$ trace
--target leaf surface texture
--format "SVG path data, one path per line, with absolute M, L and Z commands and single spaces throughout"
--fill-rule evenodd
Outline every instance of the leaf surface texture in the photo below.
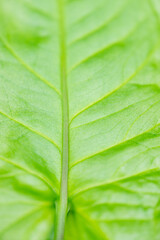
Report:
M 29 0 L 0 0 L 0 7 L 0 147 L 0 240 L 129 240 L 160 240 L 160 235 L 160 56 L 160 4 L 158 0 L 56 0 L 35 1 Z

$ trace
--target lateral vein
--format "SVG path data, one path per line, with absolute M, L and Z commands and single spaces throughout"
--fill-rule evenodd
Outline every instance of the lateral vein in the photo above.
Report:
M 154 47 L 149 53 L 148 55 L 139 67 L 136 69 L 134 73 L 130 76 L 114 89 L 107 93 L 103 96 L 98 99 L 85 107 L 78 112 L 71 118 L 70 123 L 71 124 L 73 120 L 79 116 L 79 115 L 87 110 L 93 106 L 97 104 L 103 100 L 107 98 L 117 91 L 119 90 L 132 80 L 143 68 L 144 70 L 144 68 L 148 63 L 150 59 L 158 48 L 159 48 L 160 43 L 158 40 L 158 42 Z
M 1 111 L 0 110 L 0 114 L 4 116 L 12 121 L 13 121 L 18 124 L 24 127 L 30 131 L 31 132 L 35 133 L 35 134 L 40 136 L 41 137 L 45 139 L 49 142 L 53 144 L 58 150 L 61 154 L 61 150 L 57 143 L 47 136 L 40 132 L 39 132 L 33 128 L 23 123 L 16 119 Z
M 43 183 L 47 185 L 45 186 L 49 186 L 48 187 L 55 195 L 57 195 L 57 189 L 43 176 L 42 176 L 31 170 L 26 168 L 26 167 L 20 165 L 2 156 L 0 156 L 0 161 L 3 161 L 11 165 L 13 165 L 13 166 L 22 170 L 29 174 L 38 178 L 43 182 L 45 182 Z
M 106 152 L 123 144 L 125 144 L 129 142 L 130 141 L 134 140 L 134 139 L 144 135 L 145 134 L 146 134 L 153 130 L 157 127 L 160 126 L 160 123 L 157 123 L 157 124 L 143 132 L 131 138 L 126 139 L 121 141 L 121 142 L 116 143 L 115 145 L 111 145 L 111 146 L 106 148 L 94 153 L 94 154 L 86 156 L 87 157 L 78 160 L 73 163 L 72 164 L 70 167 L 70 169 L 83 162 L 94 157 Z
M 3 36 L 0 36 L 0 38 L 2 42 L 4 45 L 16 60 L 27 70 L 35 76 L 45 84 L 52 89 L 60 96 L 60 93 L 58 89 L 51 83 L 43 77 L 41 76 L 31 68 L 28 64 L 23 61 L 24 60 L 19 57 L 21 56 L 18 56 L 14 49 L 1 37 Z

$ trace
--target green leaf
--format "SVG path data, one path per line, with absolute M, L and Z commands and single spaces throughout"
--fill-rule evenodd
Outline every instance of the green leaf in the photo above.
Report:
M 0 0 L 0 7 L 0 240 L 152 240 L 160 240 L 160 235 L 160 4 L 159 0 L 49 0 L 41 1 L 21 0 Z

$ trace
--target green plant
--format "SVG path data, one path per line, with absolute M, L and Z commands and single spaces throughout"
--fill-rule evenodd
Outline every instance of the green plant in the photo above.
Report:
M 160 4 L 159 0 L 42 0 L 35 1 L 29 0 L 0 0 L 0 7 L 0 240 L 141 240 L 160 240 L 160 100 Z

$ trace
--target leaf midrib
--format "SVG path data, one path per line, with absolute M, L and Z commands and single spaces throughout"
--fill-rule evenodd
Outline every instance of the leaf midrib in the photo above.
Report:
M 64 237 L 65 225 L 67 212 L 68 202 L 68 169 L 69 147 L 69 116 L 68 91 L 67 80 L 66 59 L 66 41 L 65 30 L 64 9 L 64 0 L 57 0 L 58 4 L 59 18 L 59 27 L 60 49 L 60 73 L 61 81 L 62 103 L 62 147 L 61 168 L 61 179 L 60 194 L 59 201 L 57 205 L 57 212 L 55 230 L 55 240 L 62 240 Z

